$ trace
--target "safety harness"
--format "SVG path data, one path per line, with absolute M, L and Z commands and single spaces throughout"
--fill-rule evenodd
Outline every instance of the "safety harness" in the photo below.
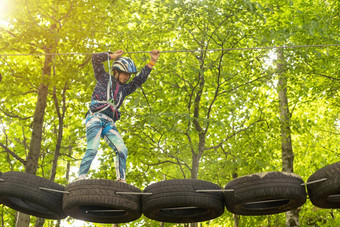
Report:
M 90 107 L 95 104 L 105 104 L 97 108 L 96 109 L 94 114 L 91 110 L 91 108 L 89 108 L 89 113 L 90 113 L 92 117 L 96 117 L 95 114 L 95 113 L 99 113 L 105 110 L 110 107 L 112 110 L 116 115 L 116 120 L 118 117 L 118 113 L 117 108 L 120 101 L 120 98 L 116 105 L 114 103 L 118 93 L 119 87 L 119 82 L 117 82 L 117 85 L 115 91 L 113 96 L 113 93 L 113 92 L 111 88 L 112 86 L 112 80 L 110 64 L 110 57 L 108 52 L 108 57 L 109 77 L 109 82 L 107 86 L 107 99 L 106 101 L 94 100 L 91 101 Z M 113 125 L 107 125 L 105 128 L 102 124 L 103 129 L 101 135 L 102 138 L 105 138 L 104 137 L 108 131 L 114 127 Z M 114 99 L 110 100 L 110 93 L 112 98 L 112 95 Z

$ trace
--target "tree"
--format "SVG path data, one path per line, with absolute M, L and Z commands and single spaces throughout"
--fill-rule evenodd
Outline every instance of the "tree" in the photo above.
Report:
M 54 1 L 48 2 L 37 2 L 33 4 L 18 1 L 17 3 L 26 6 L 17 9 L 16 13 L 8 28 L 2 28 L 4 35 L 7 39 L 2 42 L 15 43 L 18 45 L 12 45 L 8 48 L 3 48 L 8 54 L 12 51 L 18 51 L 22 53 L 29 51 L 33 53 L 41 54 L 45 56 L 41 76 L 42 77 L 32 76 L 32 80 L 34 81 L 32 90 L 37 93 L 37 102 L 35 105 L 35 110 L 33 115 L 32 132 L 29 149 L 25 162 L 7 148 L 8 153 L 11 154 L 25 165 L 25 169 L 27 173 L 36 174 L 41 156 L 41 150 L 45 112 L 48 102 L 49 89 L 51 81 L 51 70 L 52 64 L 56 64 L 54 56 L 58 49 L 62 50 L 64 46 L 62 43 L 60 49 L 58 45 L 61 40 L 69 38 L 64 36 L 67 31 L 75 27 L 73 24 L 68 26 L 68 21 L 71 17 L 76 18 L 79 14 L 76 9 L 76 3 L 61 3 L 57 6 Z M 29 225 L 29 216 L 20 214 L 18 217 L 17 225 Z M 53 163 L 54 167 L 56 166 L 61 141 L 61 137 L 58 137 L 59 143 L 57 147 L 55 159 Z M 12 74 L 14 78 L 18 77 L 12 69 Z M 25 78 L 19 77 L 19 81 L 25 81 Z M 8 116 L 13 116 L 13 113 L 4 113 Z M 55 173 L 51 173 L 51 179 L 54 179 Z M 59 114 L 59 122 L 62 124 L 62 119 Z M 14 97 L 8 96 L 8 100 Z M 80 23 L 78 29 L 82 28 Z M 58 135 L 62 136 L 61 131 Z M 81 42 L 81 39 L 76 40 Z
M 38 175 L 65 185 L 75 177 L 76 171 L 71 166 L 77 168 L 85 149 L 83 118 L 88 109 L 88 103 L 95 81 L 90 63 L 91 53 L 125 49 L 135 61 L 139 70 L 148 62 L 148 54 L 138 52 L 155 49 L 163 51 L 155 69 L 141 89 L 126 99 L 121 120 L 116 123 L 129 149 L 127 181 L 142 189 L 152 182 L 176 178 L 197 178 L 210 181 L 223 186 L 235 177 L 261 171 L 275 171 L 283 169 L 281 139 L 288 139 L 280 133 L 279 101 L 277 95 L 278 73 L 275 64 L 284 64 L 284 71 L 281 75 L 287 82 L 287 105 L 292 146 L 287 150 L 294 150 L 294 163 L 290 153 L 290 168 L 305 179 L 315 171 L 328 163 L 337 161 L 339 142 L 339 79 L 336 64 L 339 56 L 338 47 L 283 48 L 284 60 L 273 61 L 273 52 L 269 49 L 246 49 L 250 47 L 290 46 L 336 43 L 339 18 L 337 14 L 338 1 L 279 1 L 275 0 L 247 1 L 134 1 L 103 1 L 95 0 L 78 2 L 68 1 L 24 1 L 18 0 L 11 3 L 22 7 L 12 7 L 0 27 L 0 74 L 0 129 L 0 163 L 2 172 L 10 170 L 23 171 L 29 160 L 30 169 Z M 284 225 L 284 214 L 256 217 L 239 217 L 235 219 L 226 211 L 222 217 L 202 224 L 231 225 L 238 222 L 240 226 L 268 225 Z M 308 201 L 300 210 L 300 223 L 320 224 L 325 222 L 337 224 L 338 211 L 317 210 Z M 114 161 L 115 155 L 104 145 L 98 158 L 100 167 L 91 169 L 91 177 L 115 180 Z M 15 212 L 6 207 L 0 207 L 4 222 L 14 224 Z M 160 224 L 154 221 L 143 218 L 129 225 Z M 40 145 L 32 139 L 33 128 L 41 131 Z M 30 223 L 40 224 L 34 217 Z M 43 111 L 38 122 L 37 115 Z M 234 51 L 228 48 L 243 48 Z

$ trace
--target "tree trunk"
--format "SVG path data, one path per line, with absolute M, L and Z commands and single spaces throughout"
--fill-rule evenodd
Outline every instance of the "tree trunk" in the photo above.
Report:
M 198 175 L 199 166 L 199 162 L 201 155 L 199 154 L 193 153 L 192 160 L 192 166 L 191 175 L 191 179 L 197 179 Z M 197 223 L 190 223 L 190 227 L 196 227 L 198 226 Z
M 48 90 L 49 84 L 49 78 L 51 74 L 51 70 L 52 56 L 50 55 L 46 55 L 44 65 L 42 77 L 42 81 L 38 89 L 38 97 L 34 114 L 32 134 L 31 138 L 30 147 L 28 155 L 26 162 L 25 169 L 27 173 L 36 174 L 37 169 L 38 165 L 38 160 L 40 155 L 42 135 L 44 116 L 47 103 Z
M 69 160 L 67 162 L 66 172 L 66 176 L 65 176 L 67 181 L 69 181 L 70 177 L 69 173 L 70 175 L 70 172 L 71 164 Z M 72 150 L 73 148 L 71 144 L 68 146 L 68 155 L 70 158 L 72 154 Z
M 65 83 L 65 84 L 62 95 L 62 103 L 61 112 L 60 109 L 59 104 L 56 93 L 56 89 L 54 86 L 53 93 L 53 97 L 59 124 L 58 123 L 58 128 L 57 141 L 54 156 L 51 173 L 50 178 L 51 181 L 54 181 L 55 179 L 57 169 L 57 165 L 60 154 L 60 152 L 63 136 L 63 128 L 65 115 L 67 107 L 66 106 L 66 97 L 67 83 Z
M 36 174 L 41 148 L 42 135 L 44 118 L 45 111 L 47 103 L 48 90 L 49 84 L 49 80 L 51 73 L 52 55 L 45 55 L 45 59 L 41 83 L 38 89 L 38 96 L 35 110 L 34 114 L 33 125 L 31 140 L 29 152 L 26 160 L 25 169 L 26 173 Z M 30 222 L 30 216 L 19 212 L 16 223 L 16 227 L 28 227 Z
M 5 205 L 1 204 L 1 211 L 2 209 L 1 216 L 1 221 L 2 225 L 0 226 L 5 227 L 4 214 L 4 206 Z
M 66 83 L 62 94 L 63 95 L 62 108 L 62 112 L 60 111 L 59 104 L 56 93 L 56 87 L 54 87 L 53 92 L 53 97 L 59 124 L 58 125 L 57 141 L 55 150 L 54 155 L 54 157 L 51 170 L 50 179 L 52 181 L 54 181 L 56 176 L 57 166 L 58 160 L 60 156 L 60 151 L 63 135 L 63 126 L 66 109 L 66 101 L 65 94 L 67 89 L 67 85 Z M 37 218 L 35 225 L 35 227 L 43 227 L 45 220 L 46 219 L 41 218 Z
M 233 214 L 234 223 L 234 227 L 239 227 L 240 216 L 236 214 Z M 237 170 L 237 168 L 233 174 L 232 173 L 232 178 L 235 179 L 238 177 Z
M 191 175 L 191 179 L 196 179 L 198 178 L 199 166 L 199 162 L 205 148 L 205 142 L 206 132 L 202 127 L 198 119 L 199 119 L 200 113 L 200 103 L 204 88 L 205 83 L 204 70 L 204 62 L 203 58 L 205 53 L 201 51 L 199 59 L 200 63 L 200 68 L 201 70 L 198 76 L 199 80 L 199 84 L 196 96 L 195 97 L 194 104 L 193 102 L 194 107 L 193 118 L 194 116 L 193 123 L 194 127 L 199 137 L 198 150 L 197 154 L 193 149 L 192 152 L 192 164 Z M 190 227 L 198 227 L 197 223 L 190 223 Z
M 234 223 L 234 227 L 239 227 L 239 216 L 237 214 L 233 214 Z
M 26 214 L 19 212 L 18 211 L 16 223 L 16 227 L 28 227 L 30 223 L 30 216 Z
M 198 177 L 199 165 L 200 159 L 204 151 L 205 143 L 205 135 L 203 132 L 199 137 L 199 149 L 198 154 L 194 152 L 192 154 L 192 166 L 191 175 L 191 179 L 197 179 Z M 190 223 L 190 227 L 196 227 L 199 225 L 196 223 Z
M 192 157 L 192 166 L 191 175 L 191 179 L 197 179 L 198 175 L 199 165 L 200 158 L 201 156 L 200 154 L 196 154 L 194 153 Z
M 35 223 L 35 227 L 43 227 L 45 222 L 45 219 L 43 218 L 37 218 Z
M 279 48 L 277 55 L 278 62 L 277 67 L 279 77 L 278 86 L 278 90 L 280 109 L 280 123 L 281 135 L 282 157 L 282 171 L 289 172 L 293 172 L 293 164 L 294 156 L 292 146 L 291 136 L 290 121 L 291 116 L 290 115 L 287 94 L 287 78 L 284 71 L 284 61 L 283 50 Z M 286 212 L 286 226 L 288 227 L 299 226 L 299 212 L 296 210 Z
M 292 227 L 295 226 L 300 226 L 299 221 L 299 209 L 294 209 L 294 210 L 286 212 L 286 226 Z

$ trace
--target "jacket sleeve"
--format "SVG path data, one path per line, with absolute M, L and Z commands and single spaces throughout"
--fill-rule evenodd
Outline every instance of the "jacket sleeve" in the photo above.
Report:
M 96 80 L 100 80 L 104 78 L 101 78 L 106 75 L 105 69 L 103 63 L 103 62 L 107 61 L 109 57 L 109 53 L 105 53 L 107 52 L 103 53 L 97 53 L 92 55 L 92 64 L 94 72 L 94 73 Z
M 127 96 L 134 92 L 137 88 L 141 87 L 142 84 L 146 81 L 149 74 L 150 74 L 151 70 L 149 67 L 145 66 L 140 73 L 136 76 L 135 76 L 131 82 L 127 84 L 126 94 L 125 95 Z

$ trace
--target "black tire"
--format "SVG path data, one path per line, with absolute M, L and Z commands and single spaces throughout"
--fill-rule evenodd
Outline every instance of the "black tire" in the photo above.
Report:
M 62 201 L 63 193 L 48 191 L 39 189 L 39 187 L 62 191 L 64 191 L 64 187 L 56 183 L 41 177 L 31 174 L 19 172 L 15 172 L 6 172 L 1 174 L 0 189 L 0 199 L 1 203 L 11 208 L 24 213 L 38 217 L 49 219 L 62 219 L 67 217 L 67 215 L 62 208 Z
M 121 194 L 115 192 L 120 192 L 141 193 L 141 190 L 131 185 L 124 183 L 115 181 L 100 179 L 90 179 L 86 180 L 78 180 L 66 186 L 66 190 L 70 193 L 64 195 L 63 202 L 63 209 L 68 215 L 74 218 L 86 221 L 100 223 L 123 223 L 132 221 L 138 219 L 141 215 L 141 195 Z
M 224 210 L 224 200 L 222 192 L 196 192 L 196 190 L 221 190 L 221 187 L 210 182 L 192 179 L 180 179 L 176 180 L 168 180 L 152 184 L 144 189 L 144 193 L 152 193 L 152 195 L 144 195 L 142 199 L 142 207 L 144 216 L 157 221 L 175 223 L 188 223 L 204 221 L 216 218 L 223 214 Z
M 225 197 L 226 205 L 227 210 L 235 214 L 242 215 L 266 215 L 280 213 L 298 208 L 306 202 L 306 194 L 305 187 L 302 185 L 303 181 L 301 177 L 293 173 L 277 172 L 265 172 L 263 173 L 258 173 L 244 176 L 230 181 L 225 187 L 225 189 L 233 189 L 234 191 L 224 193 Z
M 310 201 L 311 199 L 312 204 L 318 207 L 323 208 L 340 208 L 340 162 L 337 162 L 330 165 L 324 167 L 320 169 L 314 173 L 308 178 L 307 183 L 315 181 L 322 180 L 321 181 L 310 184 L 307 184 L 307 188 Z M 323 180 L 325 178 L 328 180 Z

